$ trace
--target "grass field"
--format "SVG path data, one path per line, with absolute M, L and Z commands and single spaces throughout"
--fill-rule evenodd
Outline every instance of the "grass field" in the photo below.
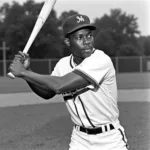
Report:
M 0 150 L 67 150 L 70 140 L 70 136 L 72 128 L 72 124 L 70 120 L 70 117 L 68 113 L 64 104 L 62 103 L 54 103 L 50 104 L 33 105 L 25 106 L 21 106 L 6 108 L 0 108 L 0 119 L 1 117 L 0 126 Z M 150 141 L 149 143 L 150 138 L 149 134 L 150 128 L 150 123 L 149 119 L 150 113 L 148 112 L 150 108 L 150 102 L 129 102 L 131 103 L 124 102 L 119 103 L 120 115 L 121 124 L 124 126 L 130 147 L 131 150 L 150 150 Z
M 67 150 L 70 139 L 71 132 L 73 124 L 70 120 L 70 117 L 67 111 L 64 103 L 59 103 L 60 98 L 56 97 L 57 103 L 48 103 L 44 104 L 28 105 L 9 107 L 1 107 L 0 110 L 0 150 Z M 149 79 L 150 75 L 148 74 L 123 74 L 117 77 L 118 87 L 121 91 L 120 92 L 119 100 L 120 120 L 126 131 L 126 133 L 130 147 L 130 150 L 150 150 L 150 104 L 148 98 L 150 93 L 143 94 L 138 91 L 141 89 L 150 89 Z M 9 80 L 5 78 L 0 78 L 0 99 L 2 100 L 11 101 L 12 98 L 8 97 L 7 98 L 3 97 L 3 94 L 10 93 L 23 92 L 29 92 L 30 90 L 25 83 L 21 80 Z M 19 100 L 29 99 L 27 93 Z M 31 100 L 38 97 L 30 96 Z M 137 91 L 134 89 L 138 89 Z

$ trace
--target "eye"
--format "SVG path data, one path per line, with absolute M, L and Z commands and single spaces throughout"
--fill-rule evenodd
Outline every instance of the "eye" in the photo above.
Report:
M 91 38 L 92 36 L 92 34 L 88 34 L 87 38 Z
M 75 38 L 78 40 L 81 40 L 83 38 L 79 36 Z

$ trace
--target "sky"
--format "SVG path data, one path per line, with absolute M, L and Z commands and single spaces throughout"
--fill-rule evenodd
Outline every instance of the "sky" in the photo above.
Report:
M 57 13 L 57 16 L 60 16 L 61 13 L 65 11 L 74 10 L 82 14 L 88 15 L 90 17 L 91 21 L 94 21 L 95 18 L 100 18 L 105 14 L 110 14 L 110 9 L 114 9 L 118 8 L 122 10 L 122 12 L 126 12 L 127 15 L 131 14 L 138 18 L 137 22 L 139 26 L 138 28 L 141 33 L 141 35 L 146 36 L 150 35 L 150 0 L 57 0 L 55 5 L 54 8 Z M 4 0 L 0 0 L 0 5 L 1 7 L 3 3 L 8 2 L 6 3 L 11 3 L 13 0 Z M 21 4 L 27 0 L 14 0 L 15 1 L 16 1 Z M 36 2 L 43 2 L 46 0 L 33 0 Z

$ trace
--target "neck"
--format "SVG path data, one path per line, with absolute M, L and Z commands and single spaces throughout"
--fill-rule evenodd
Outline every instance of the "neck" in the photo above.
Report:
M 77 56 L 76 56 L 73 54 L 73 60 L 75 64 L 79 65 L 79 64 L 85 59 Z
M 76 65 L 79 65 L 85 58 L 79 56 L 74 53 L 72 53 L 73 57 L 73 60 Z M 93 53 L 95 49 L 94 47 L 92 53 Z

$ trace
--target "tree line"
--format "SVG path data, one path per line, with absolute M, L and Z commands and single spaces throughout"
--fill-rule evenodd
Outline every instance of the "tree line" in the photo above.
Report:
M 100 49 L 110 56 L 146 56 L 150 55 L 150 36 L 142 36 L 138 28 L 137 18 L 134 15 L 125 13 L 120 9 L 111 9 L 109 14 L 105 14 L 101 17 L 94 19 L 93 23 L 98 29 L 94 32 L 95 42 L 94 44 L 96 48 Z M 0 42 L 5 41 L 10 49 L 7 53 L 7 59 L 12 59 L 19 50 L 23 50 L 31 33 L 44 2 L 37 3 L 33 0 L 29 0 L 21 5 L 15 1 L 11 4 L 5 2 L 0 8 Z M 40 32 L 37 36 L 30 49 L 29 53 L 32 58 L 60 58 L 69 55 L 70 53 L 69 49 L 65 45 L 63 41 L 62 30 L 62 24 L 65 19 L 69 16 L 78 13 L 77 11 L 73 10 L 68 11 L 64 11 L 58 18 L 57 12 L 53 9 L 47 20 L 42 28 Z M 0 59 L 2 59 L 2 54 L 0 54 Z

